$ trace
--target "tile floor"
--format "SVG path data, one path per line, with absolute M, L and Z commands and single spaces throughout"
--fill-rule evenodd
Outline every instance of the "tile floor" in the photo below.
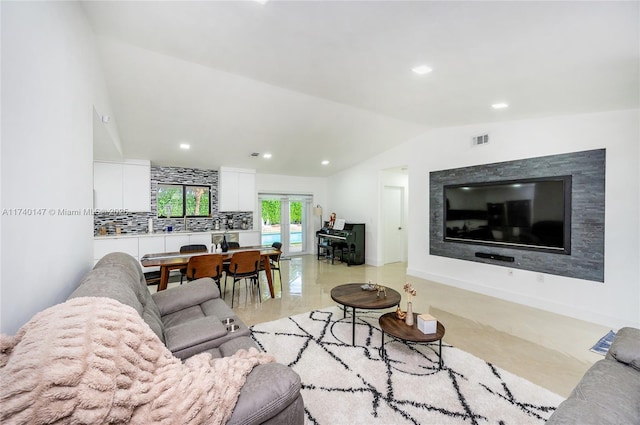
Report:
M 403 294 L 403 309 L 407 306 L 402 286 L 406 281 L 412 282 L 418 293 L 413 302 L 415 312 L 429 312 L 446 326 L 445 342 L 474 355 L 563 396 L 567 396 L 588 368 L 603 356 L 588 351 L 610 329 L 597 325 L 425 280 L 406 276 L 407 263 L 396 263 L 378 267 L 363 265 L 350 267 L 337 262 L 333 265 L 325 260 L 318 261 L 314 255 L 304 255 L 281 261 L 283 286 L 277 274 L 274 281 L 275 299 L 270 298 L 265 276 L 261 278 L 261 303 L 256 295 L 257 291 L 246 291 L 244 281 L 238 284 L 234 309 L 247 325 L 270 321 L 334 305 L 329 293 L 334 286 L 344 283 L 372 281 L 395 289 Z M 230 304 L 231 291 L 230 280 L 225 300 Z

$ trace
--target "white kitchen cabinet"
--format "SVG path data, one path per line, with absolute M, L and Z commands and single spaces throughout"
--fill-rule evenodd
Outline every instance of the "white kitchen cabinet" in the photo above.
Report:
M 172 235 L 165 235 L 165 252 L 179 252 L 181 247 L 190 244 L 190 238 L 189 234 L 176 234 Z
M 145 255 L 150 254 L 154 254 L 166 252 L 165 249 L 165 235 L 143 235 L 138 238 L 138 255 L 140 259 Z M 159 267 L 143 267 L 145 272 L 159 270 Z
M 210 233 L 200 233 L 196 234 L 191 234 L 189 237 L 189 244 L 193 245 L 198 244 L 205 245 L 209 251 L 210 253 L 211 251 L 212 239 Z
M 248 232 L 239 232 L 239 242 L 241 247 L 254 246 L 261 246 L 261 241 L 260 232 L 256 231 L 250 231 Z
M 219 173 L 219 211 L 223 212 L 234 211 L 254 211 L 255 207 L 256 190 L 255 177 L 255 170 L 234 168 L 225 167 L 221 167 Z
M 150 161 L 128 160 L 124 162 L 94 161 L 94 209 L 99 210 L 127 210 L 133 212 L 150 212 Z
M 133 212 L 149 212 L 151 207 L 150 192 L 150 165 L 148 162 L 145 164 L 123 164 L 123 208 Z
M 94 240 L 94 263 L 95 263 L 107 254 L 113 252 L 124 252 L 138 259 L 138 238 L 134 237 L 124 237 L 120 238 L 112 238 L 98 239 Z

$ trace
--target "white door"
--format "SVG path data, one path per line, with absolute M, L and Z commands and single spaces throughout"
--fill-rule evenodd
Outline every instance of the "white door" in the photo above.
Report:
M 384 246 L 384 264 L 405 261 L 406 261 L 406 248 L 404 222 L 404 187 L 396 186 L 384 186 L 383 203 L 384 238 L 383 242 Z

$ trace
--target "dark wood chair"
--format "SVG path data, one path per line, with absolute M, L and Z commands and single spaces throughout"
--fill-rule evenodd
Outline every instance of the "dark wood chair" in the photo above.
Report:
M 227 279 L 231 276 L 233 280 L 232 299 L 231 307 L 233 308 L 235 292 L 235 284 L 245 278 L 245 285 L 247 278 L 251 280 L 253 284 L 257 286 L 258 290 L 258 296 L 261 302 L 260 286 L 258 276 L 261 259 L 260 250 L 252 250 L 250 251 L 240 251 L 233 254 L 230 261 L 228 270 L 225 276 L 225 295 L 226 293 L 226 285 Z
M 180 254 L 199 253 L 207 253 L 208 249 L 206 245 L 200 244 L 194 244 L 190 245 L 185 245 L 180 248 Z M 182 284 L 187 272 L 187 268 L 180 269 L 181 276 L 180 280 L 180 284 Z
M 209 277 L 215 281 L 220 291 L 221 289 L 221 279 L 223 271 L 223 262 L 222 255 L 218 254 L 208 254 L 206 255 L 199 255 L 190 258 L 186 269 L 186 277 L 188 281 Z

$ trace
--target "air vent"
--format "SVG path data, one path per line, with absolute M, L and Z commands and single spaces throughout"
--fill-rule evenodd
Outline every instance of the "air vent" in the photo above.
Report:
M 251 153 L 250 156 L 253 157 L 257 157 L 261 154 L 255 152 L 253 153 Z
M 489 138 L 488 134 L 483 134 L 485 135 L 474 136 L 472 139 L 472 144 L 473 146 L 477 146 L 487 144 L 489 143 Z

